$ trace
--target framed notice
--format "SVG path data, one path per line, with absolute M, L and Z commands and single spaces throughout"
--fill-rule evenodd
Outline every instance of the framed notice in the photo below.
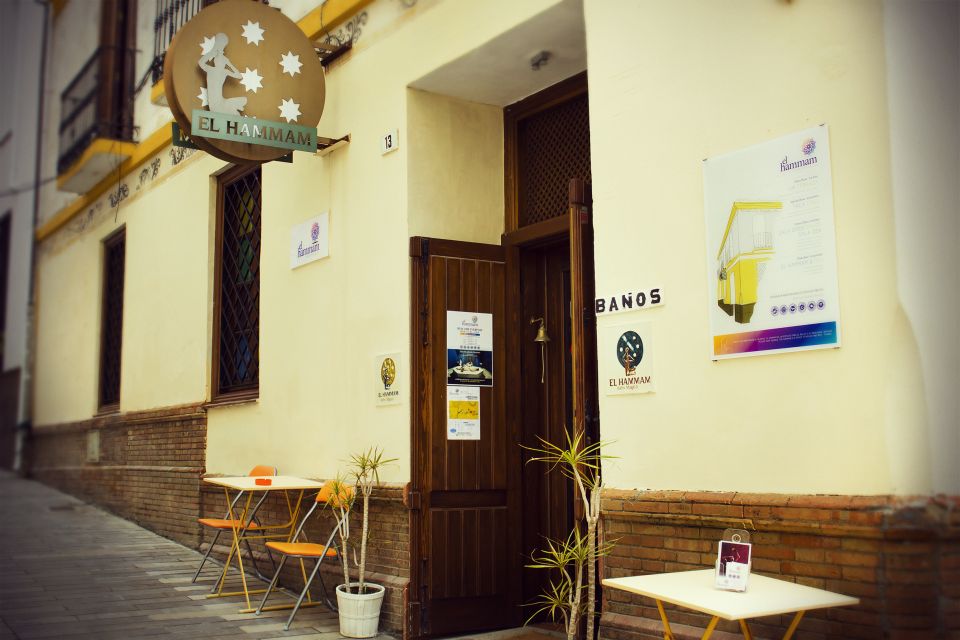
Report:
M 447 384 L 452 385 L 483 386 L 491 387 L 493 383 L 493 315 L 488 313 L 447 311 Z
M 654 369 L 653 322 L 647 321 L 629 323 L 601 328 L 598 333 L 598 359 L 600 374 L 600 384 L 607 395 L 618 395 L 648 393 L 656 390 L 656 374 Z
M 290 268 L 294 269 L 328 256 L 329 250 L 328 230 L 329 226 L 329 215 L 325 212 L 292 227 L 290 243 Z
M 376 378 L 374 383 L 375 393 L 375 406 L 381 406 L 401 404 L 405 372 L 401 367 L 400 353 L 391 353 L 374 356 L 373 367 Z
M 447 424 L 447 440 L 480 440 L 480 389 L 476 386 L 447 386 L 448 419 Z
M 723 540 L 719 543 L 716 567 L 715 583 L 718 588 L 736 591 L 746 591 L 750 572 L 752 544 L 748 543 Z
M 718 359 L 836 347 L 840 346 L 839 305 L 829 140 L 826 124 L 741 150 L 708 159 L 703 162 L 707 249 L 707 270 L 712 357 Z

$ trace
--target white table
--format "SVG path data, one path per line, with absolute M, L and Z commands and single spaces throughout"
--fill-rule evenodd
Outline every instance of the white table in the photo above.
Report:
M 231 510 L 230 518 L 242 526 L 232 526 L 232 545 L 226 561 L 215 593 L 207 597 L 221 597 L 235 595 L 244 595 L 248 607 L 240 612 L 254 612 L 249 597 L 251 593 L 262 593 L 263 591 L 250 591 L 248 587 L 240 550 L 241 541 L 256 539 L 278 539 L 289 542 L 295 530 L 304 492 L 313 489 L 319 490 L 324 484 L 313 480 L 289 476 L 241 476 L 237 477 L 205 477 L 204 482 L 223 487 L 228 505 L 233 504 L 230 494 L 231 490 L 245 492 L 246 501 L 239 501 Z M 251 517 L 250 508 L 253 496 L 257 492 L 269 492 L 283 490 L 290 519 L 285 523 L 265 526 L 258 529 L 255 535 L 249 535 L 246 528 Z M 230 565 L 235 557 L 242 581 L 243 590 L 239 592 L 223 592 L 223 588 Z M 257 484 L 258 480 L 270 479 L 270 485 Z M 297 497 L 291 501 L 290 492 L 297 492 Z
M 752 638 L 746 621 L 751 618 L 794 613 L 794 617 L 782 640 L 790 640 L 806 611 L 831 607 L 856 605 L 860 600 L 848 596 L 751 573 L 746 592 L 735 592 L 718 589 L 714 585 L 714 569 L 645 575 L 603 580 L 601 585 L 649 597 L 655 600 L 664 626 L 664 640 L 674 640 L 662 602 L 666 602 L 705 613 L 713 616 L 701 639 L 708 640 L 720 618 L 739 622 L 744 637 L 748 640 Z

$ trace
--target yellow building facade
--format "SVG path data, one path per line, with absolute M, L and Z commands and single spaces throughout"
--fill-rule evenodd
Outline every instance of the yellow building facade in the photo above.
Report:
M 957 344 L 944 321 L 959 312 L 956 255 L 933 249 L 957 227 L 955 181 L 942 177 L 957 159 L 944 149 L 918 151 L 918 141 L 956 136 L 957 61 L 937 53 L 957 44 L 957 4 L 936 1 L 910 12 L 895 3 L 747 0 L 733 7 L 702 1 L 508 0 L 272 0 L 325 54 L 326 103 L 317 133 L 339 144 L 257 167 L 236 167 L 200 151 L 174 146 L 161 80 L 149 74 L 165 37 L 164 0 L 56 4 L 46 82 L 51 95 L 66 96 L 103 42 L 100 24 L 120 11 L 139 53 L 109 63 L 129 66 L 128 130 L 97 130 L 84 149 L 70 135 L 72 103 L 51 99 L 45 114 L 44 172 L 60 178 L 44 186 L 37 226 L 31 473 L 191 546 L 206 545 L 195 519 L 218 507 L 200 479 L 206 474 L 241 475 L 257 464 L 274 464 L 286 475 L 332 479 L 352 453 L 377 445 L 398 461 L 385 469 L 373 577 L 389 587 L 381 628 L 408 636 L 444 635 L 522 623 L 519 606 L 536 596 L 537 580 L 526 575 L 527 538 L 562 530 L 574 507 L 557 520 L 539 510 L 565 490 L 524 463 L 518 444 L 576 423 L 568 360 L 571 282 L 583 274 L 569 244 L 568 205 L 585 205 L 593 236 L 585 253 L 596 298 L 661 285 L 665 305 L 587 319 L 587 343 L 607 326 L 649 320 L 656 327 L 658 387 L 654 394 L 587 397 L 586 423 L 616 457 L 604 462 L 603 534 L 619 542 L 601 567 L 606 577 L 711 566 L 719 533 L 730 525 L 755 531 L 756 571 L 861 597 L 859 609 L 808 621 L 817 638 L 880 637 L 910 628 L 955 634 L 958 531 Z M 756 299 L 760 268 L 776 248 L 753 239 L 758 211 L 774 225 L 779 202 L 740 202 L 731 210 L 727 236 L 751 237 L 750 246 L 704 247 L 702 159 L 825 122 L 830 125 L 843 347 L 714 363 L 709 357 L 708 309 L 717 303 L 740 322 Z M 259 224 L 255 384 L 223 393 L 223 370 L 248 372 L 223 345 L 224 205 L 237 175 L 256 175 Z M 479 442 L 447 441 L 431 409 L 446 389 L 433 379 L 443 341 L 442 310 L 493 315 L 493 387 L 481 389 Z M 605 637 L 640 638 L 653 624 L 642 600 L 605 592 L 600 627 Z M 553 210 L 526 190 L 553 153 L 592 187 L 592 198 L 568 198 L 565 178 Z M 291 232 L 321 214 L 328 214 L 329 257 L 291 269 Z M 485 530 L 518 536 L 488 568 L 441 539 L 446 529 L 481 550 Z M 382 354 L 397 354 L 398 404 L 377 403 Z M 616 356 L 605 344 L 587 348 L 590 386 Z M 121 285 L 108 262 L 119 232 L 124 242 Z M 536 316 L 544 317 L 551 343 L 534 344 Z M 913 85 L 920 67 L 947 89 Z M 112 330 L 120 339 L 113 366 L 104 354 Z M 946 283 L 916 305 L 917 296 L 941 276 Z M 145 503 L 143 493 L 158 486 L 168 499 Z M 716 291 L 708 290 L 703 273 L 717 264 Z

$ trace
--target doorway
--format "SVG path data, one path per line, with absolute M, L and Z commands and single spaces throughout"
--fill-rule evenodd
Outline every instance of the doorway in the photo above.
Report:
M 593 278 L 592 225 L 589 206 L 589 133 L 585 74 L 581 74 L 505 109 L 505 232 L 499 245 L 416 237 L 411 239 L 412 276 L 411 361 L 412 386 L 411 483 L 407 498 L 411 511 L 411 580 L 407 598 L 407 636 L 414 637 L 452 635 L 521 625 L 534 610 L 524 607 L 542 593 L 551 576 L 546 572 L 526 568 L 535 549 L 543 548 L 545 538 L 565 539 L 579 511 L 571 483 L 557 470 L 529 459 L 535 455 L 523 447 L 539 447 L 541 439 L 563 447 L 568 430 L 583 431 L 589 443 L 597 438 L 596 346 L 593 319 Z M 449 428 L 448 321 L 463 314 L 490 314 L 493 340 L 492 385 L 479 388 L 479 438 L 473 441 L 452 439 Z
M 545 538 L 564 540 L 573 525 L 573 489 L 571 481 L 556 469 L 551 470 L 545 463 L 529 461 L 535 454 L 528 449 L 542 448 L 544 441 L 562 446 L 571 421 L 572 405 L 571 384 L 570 266 L 568 243 L 564 241 L 520 250 L 520 318 L 521 330 L 519 410 L 521 416 L 519 440 L 522 445 L 522 552 L 526 565 L 536 550 L 543 549 Z M 523 574 L 523 601 L 528 604 L 547 588 L 549 580 L 557 578 L 542 570 L 524 567 Z

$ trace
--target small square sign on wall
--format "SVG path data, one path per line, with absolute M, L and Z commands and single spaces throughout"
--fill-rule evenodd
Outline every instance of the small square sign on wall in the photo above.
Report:
M 399 147 L 398 129 L 392 129 L 381 136 L 381 153 L 384 155 L 398 149 Z

